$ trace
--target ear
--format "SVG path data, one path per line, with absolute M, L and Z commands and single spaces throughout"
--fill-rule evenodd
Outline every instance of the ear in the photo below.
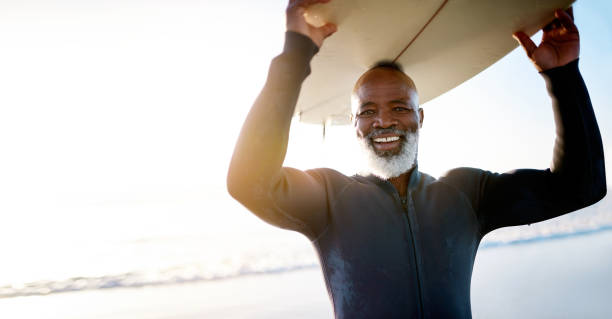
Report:
M 418 113 L 419 111 L 419 128 L 422 128 L 423 124 L 424 114 L 424 112 L 422 108 L 419 108 Z

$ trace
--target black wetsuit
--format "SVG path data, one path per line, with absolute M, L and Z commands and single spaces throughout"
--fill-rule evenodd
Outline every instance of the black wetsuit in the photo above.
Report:
M 479 243 L 486 233 L 504 226 L 527 224 L 552 218 L 595 203 L 605 195 L 606 190 L 602 142 L 586 88 L 578 71 L 578 61 L 542 73 L 552 98 L 557 131 L 552 168 L 545 170 L 523 169 L 501 174 L 470 168 L 456 168 L 437 180 L 415 169 L 411 170 L 407 196 L 401 199 L 393 185 L 374 176 L 347 176 L 330 169 L 298 170 L 282 166 L 290 123 L 301 84 L 309 73 L 309 63 L 318 48 L 306 37 L 288 31 L 284 52 L 273 60 L 267 82 L 249 115 L 236 148 L 228 177 L 228 187 L 231 194 L 258 216 L 271 224 L 301 232 L 311 239 L 320 259 L 328 290 L 337 318 L 471 318 L 470 284 L 473 265 Z

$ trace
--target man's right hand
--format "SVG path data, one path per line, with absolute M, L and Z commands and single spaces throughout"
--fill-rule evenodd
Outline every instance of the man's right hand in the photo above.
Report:
M 290 0 L 286 12 L 286 21 L 287 31 L 293 31 L 304 35 L 308 37 L 320 48 L 322 45 L 324 40 L 336 31 L 337 29 L 336 24 L 328 23 L 320 27 L 315 27 L 307 23 L 304 14 L 307 8 L 312 5 L 318 3 L 326 3 L 332 0 Z

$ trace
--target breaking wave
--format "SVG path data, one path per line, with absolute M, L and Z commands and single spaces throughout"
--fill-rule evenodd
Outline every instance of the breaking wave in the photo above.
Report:
M 123 262 L 120 266 L 130 271 L 83 276 L 75 276 L 63 279 L 37 280 L 0 285 L 0 298 L 8 298 L 90 290 L 160 286 L 219 280 L 251 275 L 280 273 L 309 268 L 318 267 L 319 263 L 312 247 L 300 236 L 289 233 L 287 237 L 274 235 L 267 238 L 253 237 L 248 247 L 242 247 L 238 250 L 225 247 L 221 247 L 215 251 L 204 251 L 202 247 L 211 243 L 211 239 L 184 238 L 179 240 L 169 238 L 144 239 L 115 246 L 112 251 L 130 246 L 132 255 L 138 255 L 139 251 L 153 251 L 157 254 L 164 254 L 163 250 L 172 251 L 179 249 L 185 258 L 168 258 L 174 265 L 167 263 L 156 264 L 140 256 L 133 257 L 143 259 L 138 263 Z M 533 242 L 587 234 L 608 230 L 612 230 L 612 214 L 606 213 L 589 212 L 574 214 L 529 226 L 511 227 L 498 230 L 486 236 L 480 246 L 485 249 L 507 245 L 523 244 Z M 150 267 L 141 266 L 155 264 Z

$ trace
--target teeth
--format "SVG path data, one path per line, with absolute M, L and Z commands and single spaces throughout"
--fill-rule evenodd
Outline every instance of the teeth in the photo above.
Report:
M 393 136 L 391 137 L 374 138 L 374 140 L 373 138 L 374 142 L 382 143 L 383 142 L 391 142 L 396 141 L 400 139 L 398 136 Z

